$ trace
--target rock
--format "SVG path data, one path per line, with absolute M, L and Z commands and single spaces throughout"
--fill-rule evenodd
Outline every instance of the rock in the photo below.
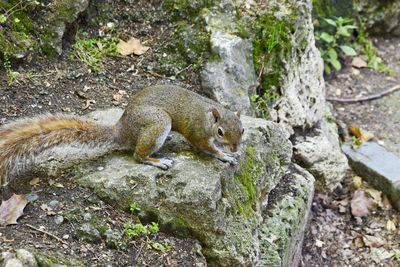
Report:
M 92 225 L 88 223 L 83 223 L 82 225 L 75 230 L 75 237 L 86 242 L 93 243 L 99 243 L 101 240 L 101 236 L 99 231 Z
M 8 261 L 8 260 L 16 257 L 14 253 L 8 252 L 1 252 L 0 255 L 0 264 L 2 267 L 2 264 Z
M 61 225 L 59 224 L 63 223 L 64 219 L 64 217 L 60 215 L 59 215 L 54 218 L 54 222 L 58 225 Z
M 49 206 L 54 207 L 58 206 L 60 203 L 58 200 L 53 200 L 49 202 Z
M 79 165 L 75 162 L 71 169 L 78 183 L 92 189 L 99 195 L 118 208 L 125 209 L 134 201 L 141 209 L 141 217 L 156 218 L 162 227 L 179 236 L 191 236 L 200 240 L 204 254 L 211 264 L 222 266 L 233 266 L 250 265 L 257 261 L 259 253 L 257 228 L 260 223 L 260 202 L 268 200 L 268 194 L 280 181 L 291 159 L 292 149 L 287 133 L 281 125 L 264 120 L 243 116 L 242 119 L 245 130 L 243 144 L 239 153 L 240 165 L 231 166 L 207 155 L 193 151 L 190 145 L 178 134 L 174 134 L 159 153 L 174 160 L 175 164 L 168 172 L 151 166 L 136 163 L 130 154 L 116 153 L 88 162 L 83 161 Z M 99 240 L 98 231 L 88 224 L 83 224 L 76 235 L 91 242 Z M 55 162 L 64 162 L 60 159 L 71 157 L 69 149 L 56 150 L 53 162 L 43 161 L 41 167 L 44 171 Z M 121 112 L 114 110 L 92 113 L 90 118 L 97 118 L 100 122 L 102 115 L 107 114 L 106 120 L 112 118 L 117 121 Z M 76 150 L 74 157 L 85 156 L 89 152 Z M 97 166 L 105 166 L 101 172 Z
M 119 248 L 123 245 L 121 233 L 118 232 L 111 229 L 109 229 L 104 232 L 105 241 L 108 248 L 117 249 Z
M 263 206 L 263 222 L 260 227 L 260 235 L 261 259 L 256 266 L 297 266 L 301 258 L 304 233 L 307 227 L 311 213 L 311 208 L 314 192 L 314 177 L 299 166 L 292 164 L 287 173 L 275 189 L 271 192 L 268 204 Z
M 33 255 L 28 251 L 24 249 L 17 249 L 15 253 L 16 253 L 16 257 L 20 260 L 24 267 L 37 267 L 38 265 L 35 259 L 34 255 Z
M 91 213 L 87 213 L 87 212 L 82 215 L 84 221 L 88 222 L 93 220 L 93 217 Z
M 294 138 L 294 157 L 297 163 L 310 172 L 317 180 L 319 185 L 323 188 L 332 191 L 338 186 L 340 182 L 345 176 L 348 169 L 348 163 L 346 158 L 340 149 L 336 125 L 323 120 L 319 126 L 311 132 L 304 136 L 299 133 Z
M 5 262 L 4 267 L 24 267 L 23 263 L 18 259 L 16 258 L 12 258 L 10 259 Z
M 44 49 L 47 50 L 54 51 L 57 55 L 61 55 L 62 51 L 62 41 L 67 28 L 67 25 L 71 25 L 78 17 L 82 13 L 86 10 L 89 4 L 89 0 L 54 0 L 49 5 L 49 10 L 45 18 L 46 23 L 43 31 L 46 35 L 46 38 L 42 38 L 44 42 L 43 43 Z
M 400 158 L 396 155 L 388 151 L 383 147 L 374 142 L 365 142 L 357 149 L 353 149 L 350 144 L 345 144 L 341 147 L 348 158 L 353 170 L 365 180 L 390 198 L 392 204 L 396 209 L 400 210 L 400 173 L 399 175 Z
M 372 0 L 355 0 L 354 2 L 355 8 L 359 14 L 359 18 L 363 21 L 365 26 L 367 30 L 376 35 L 389 34 L 393 36 L 400 36 L 400 2 L 397 0 L 380 1 Z
M 225 106 L 232 110 L 242 110 L 249 114 L 250 111 L 250 102 L 249 95 L 254 94 L 257 83 L 257 79 L 252 59 L 253 52 L 251 42 L 235 35 L 230 34 L 230 25 L 234 24 L 231 17 L 221 13 L 216 14 L 209 12 L 205 17 L 207 27 L 211 33 L 210 41 L 212 53 L 218 56 L 218 59 L 206 62 L 202 75 L 202 87 L 206 90 L 210 96 Z
M 297 31 L 290 37 L 293 49 L 283 60 L 281 90 L 282 95 L 269 113 L 276 114 L 273 119 L 287 124 L 291 127 L 298 127 L 311 128 L 322 119 L 325 112 L 325 86 L 323 76 L 323 63 L 319 51 L 315 46 L 315 42 L 313 28 L 311 12 L 312 8 L 312 4 L 310 0 L 293 1 L 294 9 L 298 16 L 293 27 Z M 281 8 L 284 10 L 285 6 Z

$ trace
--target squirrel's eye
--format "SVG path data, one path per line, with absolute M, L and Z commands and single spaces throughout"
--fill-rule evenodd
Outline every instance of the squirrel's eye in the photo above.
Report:
M 221 128 L 218 128 L 218 134 L 221 138 L 223 136 L 223 132 Z
M 242 135 L 244 132 L 244 127 L 242 130 Z

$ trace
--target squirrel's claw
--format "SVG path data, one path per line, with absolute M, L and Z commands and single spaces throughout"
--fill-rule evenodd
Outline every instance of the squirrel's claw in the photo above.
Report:
M 217 157 L 219 159 L 224 162 L 228 162 L 233 165 L 235 165 L 239 162 L 238 161 L 235 156 L 234 154 L 226 153 L 221 153 L 221 156 Z

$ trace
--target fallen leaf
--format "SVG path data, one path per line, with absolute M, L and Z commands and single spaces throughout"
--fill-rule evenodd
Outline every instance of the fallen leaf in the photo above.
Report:
M 370 132 L 367 131 L 363 129 L 361 129 L 361 140 L 365 142 L 366 142 L 374 138 L 374 135 Z
M 131 54 L 140 55 L 144 54 L 149 48 L 150 47 L 144 46 L 142 45 L 139 39 L 133 38 L 131 38 L 128 42 L 122 41 L 121 39 L 117 45 L 118 50 L 120 54 L 126 56 Z
M 353 245 L 357 248 L 361 248 L 365 246 L 365 244 L 363 240 L 363 238 L 360 234 L 359 236 L 355 237 L 352 242 L 353 242 Z
M 364 190 L 358 189 L 360 190 L 355 191 L 353 195 L 353 197 L 351 201 L 351 212 L 353 216 L 358 217 L 363 217 L 368 215 L 369 211 L 368 207 L 370 206 L 370 202 L 371 202 L 369 198 L 368 199 Z
M 355 189 L 360 189 L 362 185 L 362 178 L 359 176 L 354 176 L 353 179 L 353 184 Z
M 34 178 L 28 183 L 31 185 L 38 185 L 40 182 L 40 178 Z
M 386 224 L 386 228 L 388 231 L 392 231 L 396 230 L 396 226 L 395 224 L 392 220 L 388 220 Z
M 352 136 L 356 136 L 355 137 L 360 139 L 362 135 L 361 132 L 360 127 L 356 125 L 351 125 L 353 126 L 350 126 L 348 130 L 349 130 L 349 132 Z
M 386 242 L 382 237 L 369 235 L 365 235 L 364 234 L 363 239 L 365 246 L 370 247 L 381 247 L 385 245 L 386 243 Z
M 324 242 L 318 239 L 317 238 L 315 245 L 320 248 L 323 246 Z
M 368 66 L 368 65 L 365 60 L 364 60 L 360 57 L 356 57 L 354 58 L 353 59 L 351 64 L 353 67 L 360 68 L 364 68 Z
M 381 208 L 384 210 L 388 210 L 392 209 L 392 207 L 388 198 L 385 194 L 382 199 L 382 204 Z
M 364 191 L 370 196 L 370 204 L 369 208 L 372 209 L 374 209 L 379 206 L 380 208 L 382 205 L 382 198 L 381 196 L 382 192 L 374 189 L 369 188 Z
M 14 194 L 11 198 L 6 201 L 2 201 L 2 203 L 0 207 L 0 226 L 6 226 L 12 224 L 17 224 L 17 219 L 21 216 L 23 215 L 23 210 L 27 204 L 28 202 L 24 194 L 18 195 Z

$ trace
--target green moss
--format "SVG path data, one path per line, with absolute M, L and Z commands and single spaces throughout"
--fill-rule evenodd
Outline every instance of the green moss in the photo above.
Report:
M 49 255 L 45 253 L 37 251 L 35 251 L 34 254 L 36 260 L 39 267 L 44 267 L 60 265 L 73 266 L 83 266 L 85 265 L 81 263 L 74 259 L 62 259 L 55 256 Z
M 185 238 L 191 236 L 190 227 L 190 225 L 184 218 L 180 217 L 175 217 L 177 218 L 173 218 L 173 220 L 166 223 L 162 224 L 162 231 L 169 232 L 177 236 L 178 237 Z
M 246 219 L 247 218 L 251 217 L 253 213 L 253 207 L 257 200 L 256 189 L 254 183 L 254 177 L 258 176 L 263 172 L 264 164 L 257 159 L 255 153 L 254 147 L 248 146 L 245 160 L 243 164 L 240 169 L 241 169 L 240 173 L 235 175 L 235 183 L 239 190 L 231 190 L 230 194 L 233 196 L 236 205 L 239 213 L 243 215 Z
M 282 76 L 285 70 L 284 68 L 285 60 L 284 60 L 292 51 L 292 32 L 293 22 L 286 19 L 279 20 L 271 13 L 266 13 L 258 18 L 255 22 L 255 36 L 253 43 L 253 58 L 256 70 L 257 73 L 261 73 L 261 90 L 258 94 L 269 104 L 278 98 L 282 95 L 281 86 Z
M 210 6 L 215 5 L 217 4 L 215 3 L 219 1 L 207 0 L 198 0 L 194 1 L 188 0 L 167 0 L 163 2 L 162 7 L 166 10 L 172 15 L 172 19 L 176 21 L 181 19 L 184 18 L 195 18 L 200 13 L 203 8 L 212 7 Z

